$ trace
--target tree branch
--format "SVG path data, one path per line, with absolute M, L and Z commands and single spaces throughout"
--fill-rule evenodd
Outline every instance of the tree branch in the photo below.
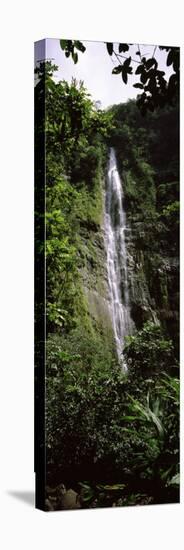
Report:
M 140 45 L 138 43 L 137 45 L 140 57 L 141 61 L 142 59 L 142 57 L 140 49 Z
M 154 58 L 157 47 L 158 46 L 155 46 L 153 52 L 152 58 Z
M 113 54 L 115 54 L 116 58 L 117 58 L 119 63 L 122 65 L 122 63 L 120 59 L 119 58 L 119 57 L 124 59 L 126 60 L 127 58 L 128 57 L 121 54 L 117 53 L 119 54 L 116 53 L 114 49 L 113 50 Z M 141 61 L 135 60 L 131 58 L 131 61 L 136 63 L 139 64 L 141 63 Z
M 114 53 L 119 63 L 122 65 L 122 63 L 120 59 L 119 61 L 119 56 L 114 50 L 113 48 L 113 53 Z M 122 57 L 126 59 L 127 59 L 126 56 L 120 56 Z

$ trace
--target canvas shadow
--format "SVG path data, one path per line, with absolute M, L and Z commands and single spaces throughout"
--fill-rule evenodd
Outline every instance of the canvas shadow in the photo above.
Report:
M 35 503 L 35 496 L 34 491 L 20 491 L 16 490 L 18 491 L 7 491 L 7 494 L 12 497 L 23 502 L 28 505 L 34 507 Z

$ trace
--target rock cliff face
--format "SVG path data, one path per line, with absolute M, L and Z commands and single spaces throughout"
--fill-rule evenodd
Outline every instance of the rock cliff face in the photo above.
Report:
M 137 231 L 139 231 L 137 224 L 131 224 L 129 218 L 129 229 L 127 229 L 127 236 L 126 243 L 128 258 L 129 288 L 132 317 L 134 321 L 136 328 L 141 328 L 144 322 L 149 320 L 158 321 L 156 310 L 156 306 L 154 298 L 150 293 L 149 282 L 147 279 L 146 262 L 143 250 L 137 249 L 136 245 L 137 237 Z
M 107 274 L 107 259 L 105 243 L 104 213 L 105 207 L 105 179 L 101 178 L 101 214 L 99 222 L 90 226 L 81 229 L 80 234 L 80 254 L 82 254 L 80 273 L 82 288 L 88 314 L 89 323 L 92 331 L 96 332 L 102 339 L 107 347 L 111 349 L 114 353 L 115 349 L 113 328 L 112 323 L 111 308 Z
M 141 328 L 144 323 L 149 320 L 156 322 L 160 322 L 168 335 L 174 342 L 176 354 L 178 355 L 179 341 L 179 260 L 177 250 L 175 256 L 167 247 L 158 254 L 159 244 L 159 240 L 156 244 L 153 237 L 152 249 L 146 248 L 145 244 L 150 227 L 148 228 L 146 222 L 135 222 L 131 213 L 127 211 L 127 222 L 126 243 L 128 260 L 129 288 L 131 308 L 131 314 L 137 329 Z
M 111 313 L 107 275 L 106 252 L 104 238 L 104 229 L 102 225 L 97 231 L 89 233 L 88 237 L 90 245 L 90 254 L 88 248 L 88 253 L 86 265 L 82 268 L 81 273 L 83 284 L 83 290 L 87 301 L 89 313 L 93 326 L 103 337 L 108 342 L 113 339 L 113 333 Z M 87 248 L 87 241 L 86 246 Z
M 132 222 L 129 216 L 129 222 L 130 226 L 127 235 L 126 243 L 128 255 L 128 263 L 130 290 L 130 296 L 132 316 L 137 328 L 141 328 L 144 322 L 148 320 L 159 321 L 164 325 L 170 337 L 178 336 L 179 310 L 179 292 L 178 288 L 179 280 L 179 261 L 177 256 L 173 257 L 168 256 L 166 251 L 164 257 L 153 252 L 151 254 L 143 248 L 137 248 L 137 237 L 141 231 L 143 242 L 147 229 L 145 223 L 139 224 Z

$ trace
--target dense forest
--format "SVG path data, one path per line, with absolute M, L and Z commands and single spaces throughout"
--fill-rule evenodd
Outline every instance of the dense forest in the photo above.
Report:
M 47 276 L 46 302 L 47 307 L 46 378 L 46 447 L 47 471 L 45 507 L 49 510 L 179 502 L 179 257 L 178 244 L 179 212 L 179 119 L 178 104 L 160 107 L 142 116 L 134 100 L 110 107 L 107 111 L 97 109 L 82 82 L 54 81 L 53 76 L 54 67 L 48 61 L 36 70 L 35 104 L 39 105 L 45 88 L 46 176 L 46 243 L 45 248 Z M 132 334 L 127 335 L 122 351 L 127 367 L 126 373 L 121 367 L 117 354 L 109 308 L 106 251 L 104 241 L 104 205 L 109 155 L 109 150 L 113 147 L 116 153 L 118 168 L 123 188 L 123 205 L 125 210 L 128 230 L 126 236 L 130 303 L 134 329 Z M 39 119 L 37 119 L 36 134 L 39 142 Z M 37 242 L 38 253 L 42 251 L 43 244 Z M 37 212 L 37 224 L 42 223 Z

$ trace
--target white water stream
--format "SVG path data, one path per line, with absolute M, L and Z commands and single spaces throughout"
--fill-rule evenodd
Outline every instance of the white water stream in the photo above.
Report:
M 118 171 L 115 153 L 113 148 L 110 148 L 110 154 L 107 181 L 105 207 L 105 229 L 107 257 L 107 268 L 111 305 L 112 319 L 118 359 L 126 371 L 126 366 L 123 357 L 122 352 L 125 336 L 132 333 L 133 323 L 130 312 L 128 278 L 126 244 L 125 240 L 126 224 L 126 219 L 125 212 L 123 208 L 123 194 L 122 185 Z

